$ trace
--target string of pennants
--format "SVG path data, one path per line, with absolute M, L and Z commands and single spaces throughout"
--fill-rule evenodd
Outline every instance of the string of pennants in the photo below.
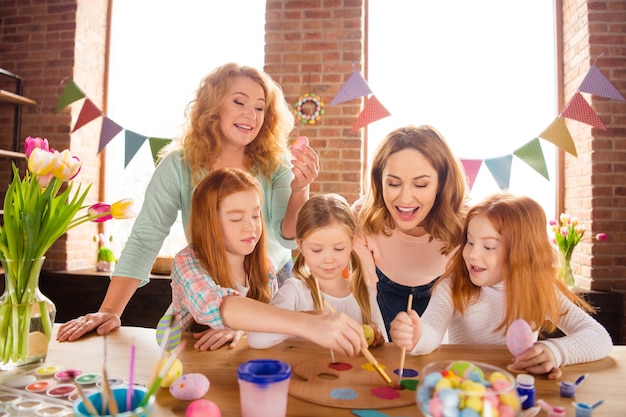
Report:
M 577 91 L 559 115 L 536 137 L 507 155 L 483 159 L 460 159 L 467 177 L 468 184 L 471 189 L 483 163 L 487 167 L 501 190 L 508 189 L 510 178 L 513 155 L 520 159 L 549 181 L 547 167 L 539 139 L 547 140 L 566 152 L 578 157 L 574 142 L 565 124 L 565 118 L 575 120 L 606 131 L 605 125 L 580 93 L 587 93 L 618 101 L 626 100 L 594 64 L 592 65 Z M 173 139 L 146 136 L 124 128 L 104 114 L 73 81 L 69 80 L 54 109 L 55 113 L 81 99 L 85 99 L 78 117 L 71 133 L 102 116 L 102 125 L 99 142 L 98 154 L 104 149 L 110 141 L 123 131 L 125 136 L 125 168 L 148 139 L 155 165 L 159 150 Z M 367 96 L 367 102 L 350 130 L 353 132 L 391 114 L 373 94 L 367 82 L 358 71 L 354 70 L 350 77 L 329 104 L 331 106 Z
M 544 139 L 576 157 L 577 153 L 574 142 L 566 126 L 564 118 L 576 120 L 606 131 L 604 124 L 582 95 L 583 92 L 619 101 L 626 101 L 620 93 L 596 67 L 592 65 L 577 91 L 561 113 L 539 135 L 517 149 L 510 154 L 494 158 L 480 159 L 460 159 L 466 174 L 469 187 L 471 189 L 483 163 L 488 169 L 501 190 L 509 189 L 510 178 L 513 156 L 517 157 L 527 164 L 542 176 L 549 180 L 547 167 L 539 139 Z M 329 104 L 331 106 L 369 95 L 363 109 L 352 128 L 352 132 L 373 122 L 389 116 L 390 112 L 378 101 L 366 81 L 356 69 L 337 94 Z

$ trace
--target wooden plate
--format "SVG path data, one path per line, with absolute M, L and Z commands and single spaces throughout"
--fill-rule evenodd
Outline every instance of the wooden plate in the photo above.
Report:
M 343 371 L 335 370 L 329 367 L 330 359 L 323 359 L 298 365 L 293 368 L 289 388 L 289 394 L 302 400 L 326 406 L 341 408 L 358 409 L 380 409 L 397 407 L 416 404 L 416 391 L 408 389 L 396 390 L 387 386 L 381 377 L 362 356 L 354 358 L 343 358 L 341 362 L 352 365 L 351 369 Z M 342 389 L 352 390 L 357 398 L 347 399 L 336 398 L 333 394 Z M 389 399 L 380 397 L 373 394 L 373 390 L 385 392 L 387 388 L 398 393 L 397 398 Z M 393 381 L 397 382 L 397 375 L 387 367 L 385 371 Z M 404 377 L 403 380 L 416 379 Z

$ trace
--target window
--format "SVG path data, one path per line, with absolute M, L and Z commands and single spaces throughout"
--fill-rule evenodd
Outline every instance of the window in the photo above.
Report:
M 380 140 L 393 129 L 409 124 L 429 124 L 440 130 L 459 159 L 485 159 L 506 156 L 538 136 L 556 118 L 556 56 L 554 3 L 546 0 L 530 0 L 523 2 L 504 2 L 497 0 L 483 0 L 476 2 L 445 0 L 440 1 L 390 2 L 382 0 L 369 0 L 368 27 L 368 84 L 376 97 L 392 115 L 368 125 L 368 163 Z M 550 182 L 520 159 L 513 156 L 509 189 L 512 193 L 528 195 L 541 203 L 549 219 L 554 218 L 556 186 L 555 178 L 556 146 L 540 138 Z M 471 192 L 472 200 L 477 201 L 488 194 L 500 191 L 496 181 L 483 162 Z
M 146 137 L 173 138 L 181 134 L 186 104 L 193 98 L 201 79 L 213 69 L 230 61 L 263 69 L 264 57 L 265 2 L 256 0 L 231 0 L 224 2 L 198 0 L 179 2 L 164 0 L 113 1 L 107 116 L 126 129 Z M 106 146 L 106 192 L 108 202 L 132 195 L 138 210 L 142 203 L 145 190 L 154 169 L 150 148 L 147 140 L 124 169 L 125 142 L 123 131 Z M 164 255 L 172 255 L 186 244 L 180 220 L 174 226 L 161 251 Z M 119 253 L 126 240 L 131 228 L 128 224 L 121 224 L 107 223 L 107 232 L 112 236 L 114 253 Z

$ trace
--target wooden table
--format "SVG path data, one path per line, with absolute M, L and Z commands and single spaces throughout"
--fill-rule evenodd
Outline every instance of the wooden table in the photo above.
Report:
M 202 352 L 193 350 L 193 337 L 189 334 L 185 334 L 188 343 L 180 358 L 184 366 L 184 373 L 200 372 L 206 375 L 211 382 L 210 389 L 205 397 L 218 405 L 224 417 L 240 416 L 238 383 L 236 371 L 239 364 L 251 359 L 273 358 L 288 362 L 293 367 L 301 363 L 329 357 L 328 350 L 302 340 L 290 339 L 270 349 L 260 350 L 249 348 L 245 337 L 233 351 L 225 348 L 211 352 Z M 623 415 L 626 402 L 626 346 L 615 346 L 611 355 L 603 360 L 563 368 L 563 381 L 574 381 L 582 374 L 589 372 L 589 376 L 577 389 L 576 401 L 591 404 L 603 398 L 606 402 L 593 412 L 594 417 Z M 123 327 L 107 336 L 108 373 L 110 377 L 128 378 L 129 345 L 135 340 L 137 356 L 136 382 L 146 384 L 150 379 L 159 350 L 154 335 L 154 329 L 131 327 Z M 104 337 L 90 336 L 75 342 L 67 343 L 51 342 L 47 362 L 80 369 L 86 372 L 101 372 Z M 489 346 L 443 345 L 436 352 L 424 356 L 407 356 L 405 366 L 419 370 L 425 364 L 432 361 L 446 359 L 460 359 L 484 362 L 505 368 L 510 363 L 511 355 L 505 347 Z M 287 416 L 354 416 L 350 409 L 324 407 L 289 396 Z M 568 416 L 574 416 L 572 399 L 560 398 L 558 383 L 536 376 L 537 399 L 542 398 L 550 404 L 566 407 Z M 155 417 L 183 416 L 188 403 L 174 399 L 166 389 L 160 389 L 156 397 Z M 391 343 L 381 347 L 371 349 L 372 354 L 390 369 L 395 369 L 399 365 L 400 350 Z M 410 416 L 421 415 L 415 405 L 405 407 L 389 408 L 381 411 L 390 416 Z M 342 357 L 336 354 L 338 361 Z

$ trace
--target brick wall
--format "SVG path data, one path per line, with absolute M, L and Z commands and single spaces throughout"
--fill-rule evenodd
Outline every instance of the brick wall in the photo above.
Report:
M 568 119 L 567 124 L 577 147 L 578 158 L 566 154 L 564 163 L 565 201 L 565 210 L 581 219 L 587 226 L 587 235 L 592 236 L 600 232 L 606 232 L 609 237 L 608 242 L 583 241 L 573 254 L 573 264 L 578 284 L 585 288 L 626 292 L 626 103 L 583 93 L 607 128 L 606 132 Z M 569 102 L 593 63 L 622 94 L 626 96 L 626 1 L 602 1 L 564 0 L 563 5 L 563 47 L 564 103 Z M 626 323 L 626 314 L 622 322 Z
M 52 111 L 68 80 L 72 77 L 99 109 L 103 106 L 105 69 L 108 0 L 0 0 L 1 17 L 0 22 L 0 67 L 21 76 L 24 81 L 24 95 L 37 101 L 37 106 L 23 106 L 20 143 L 27 136 L 47 137 L 55 149 L 69 149 L 83 161 L 84 166 L 76 181 L 93 184 L 87 202 L 92 203 L 98 201 L 100 168 L 100 158 L 97 153 L 100 130 L 96 121 L 70 135 L 70 130 L 80 110 L 80 104 L 71 106 L 56 114 Z M 94 223 L 78 227 L 60 239 L 47 254 L 46 269 L 71 269 L 88 267 L 95 264 L 97 245 L 92 239 L 98 230 Z M 5 126 L 0 132 L 0 149 L 12 149 L 12 134 L 7 134 Z M 7 159 L 2 159 L 0 170 L 6 174 L 1 176 L 3 193 L 7 184 L 9 163 Z
M 323 98 L 327 105 L 351 75 L 354 69 L 362 70 L 364 59 L 364 0 L 313 0 L 307 1 L 267 0 L 266 23 L 265 70 L 281 85 L 289 103 L 294 104 L 301 95 L 312 92 Z M 360 196 L 363 171 L 363 129 L 353 133 L 349 131 L 360 112 L 364 100 L 356 99 L 345 103 L 325 107 L 326 114 L 315 125 L 297 123 L 292 137 L 304 135 L 309 137 L 312 146 L 320 155 L 321 173 L 310 189 L 312 194 L 334 192 L 343 195 L 350 203 Z

